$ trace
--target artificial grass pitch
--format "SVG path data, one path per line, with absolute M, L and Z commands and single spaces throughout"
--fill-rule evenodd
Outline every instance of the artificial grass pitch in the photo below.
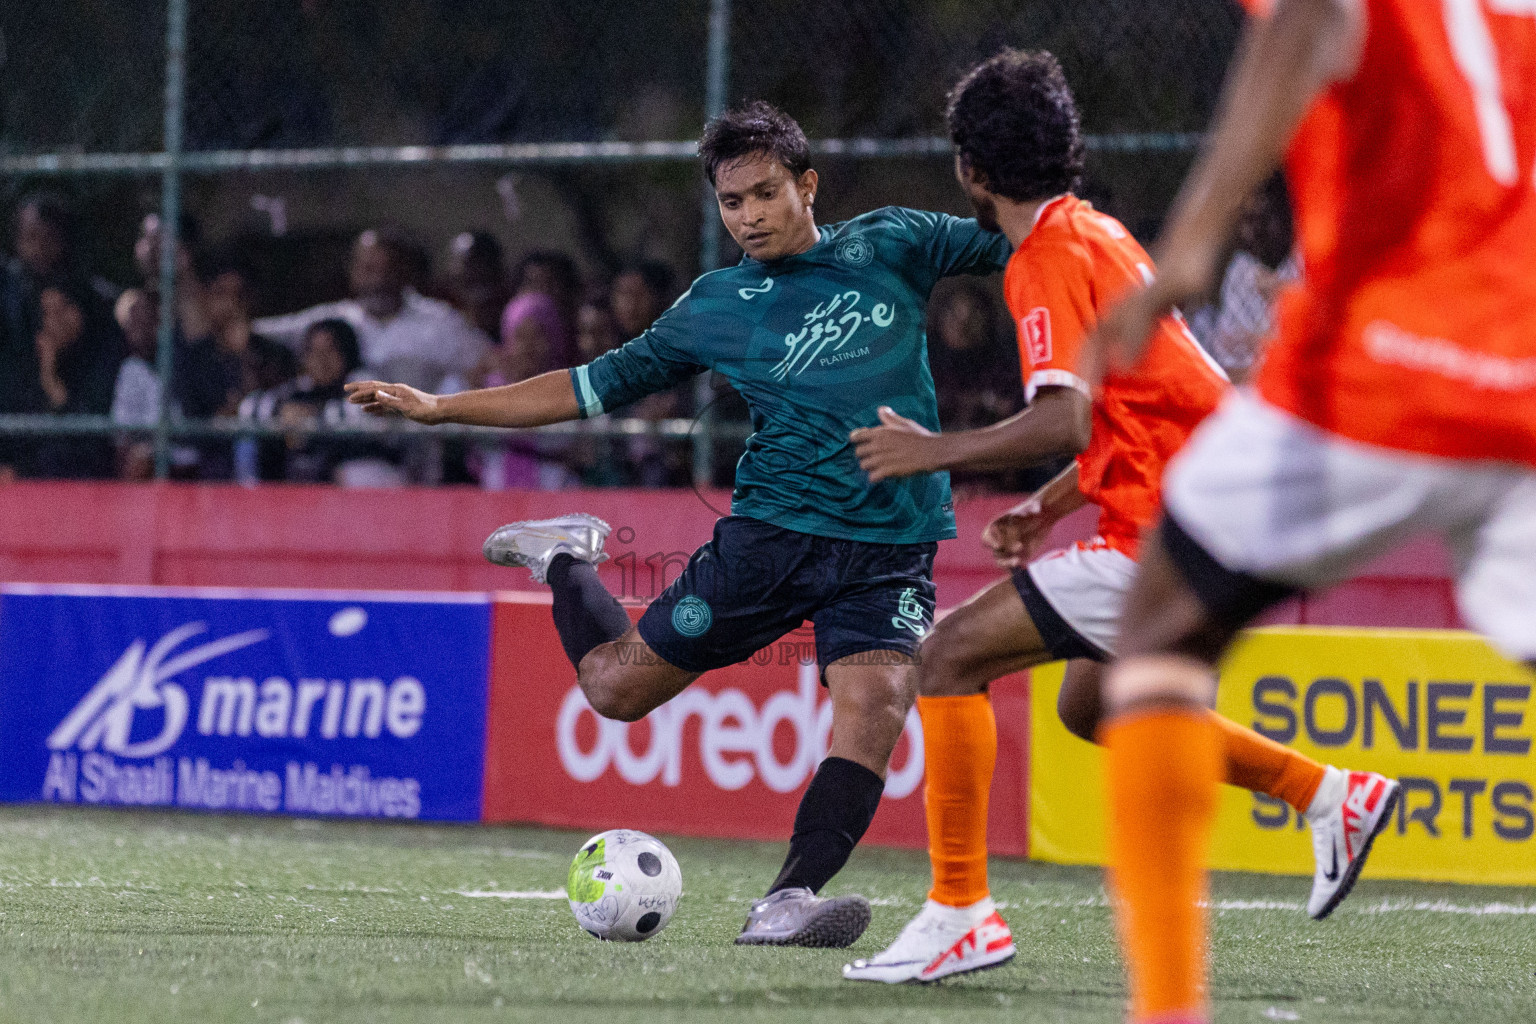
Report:
M 876 902 L 874 925 L 852 950 L 792 950 L 732 945 L 749 903 L 778 870 L 782 846 L 663 837 L 681 862 L 685 893 L 673 923 L 655 939 L 636 945 L 598 942 L 579 930 L 558 890 L 583 834 L 526 828 L 444 827 L 11 807 L 0 808 L 0 1022 L 147 1024 L 174 1022 L 435 1022 L 538 1021 L 542 1024 L 684 1021 L 1120 1021 L 1124 989 L 1099 871 L 994 861 L 994 893 L 1013 929 L 1020 955 L 1001 968 L 922 987 L 844 982 L 840 965 L 883 949 L 920 905 L 927 888 L 927 859 L 916 853 L 862 849 L 828 891 L 862 891 Z M 1216 994 L 1219 1022 L 1278 1020 L 1416 1022 L 1536 1020 L 1536 891 L 1374 881 L 1368 876 L 1326 923 L 1305 918 L 1306 879 L 1250 875 L 1216 876 Z

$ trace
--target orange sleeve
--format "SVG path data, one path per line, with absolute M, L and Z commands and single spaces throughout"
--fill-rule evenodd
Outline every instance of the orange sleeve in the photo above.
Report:
M 1088 384 L 1077 375 L 1078 358 L 1084 341 L 1097 324 L 1092 273 L 1087 254 L 1074 245 L 1042 247 L 1035 253 L 1020 253 L 1010 265 L 1005 282 L 1006 298 L 1018 332 L 1018 342 L 1027 400 L 1032 400 L 1038 388 L 1045 386 L 1073 387 L 1092 398 Z
M 1244 7 L 1249 15 L 1256 17 L 1267 17 L 1273 9 L 1276 0 L 1239 0 L 1240 4 Z

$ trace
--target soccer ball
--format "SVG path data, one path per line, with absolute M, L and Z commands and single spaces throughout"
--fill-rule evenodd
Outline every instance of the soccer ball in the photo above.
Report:
M 567 884 L 568 901 L 580 927 L 598 939 L 637 942 L 650 938 L 665 927 L 675 911 L 682 887 L 678 862 L 664 844 L 646 833 L 617 828 L 594 836 L 580 848 L 569 869 Z

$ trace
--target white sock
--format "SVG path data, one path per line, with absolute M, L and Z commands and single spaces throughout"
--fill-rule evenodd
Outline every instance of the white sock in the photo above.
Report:
M 1325 775 L 1305 813 L 1307 820 L 1313 821 L 1334 811 L 1341 805 L 1347 791 L 1347 772 L 1332 766 L 1325 766 Z

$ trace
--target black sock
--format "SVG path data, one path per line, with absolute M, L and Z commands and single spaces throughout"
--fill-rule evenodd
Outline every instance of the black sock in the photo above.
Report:
M 792 887 L 805 887 L 816 893 L 842 868 L 875 816 L 885 783 L 876 773 L 857 763 L 840 757 L 829 757 L 821 763 L 799 805 L 788 854 L 780 874 L 770 887 L 769 893 Z
M 561 552 L 551 562 L 546 578 L 553 592 L 552 616 L 563 647 L 569 659 L 578 670 L 583 657 L 598 645 L 620 638 L 632 626 L 628 614 L 600 582 L 594 566 Z

